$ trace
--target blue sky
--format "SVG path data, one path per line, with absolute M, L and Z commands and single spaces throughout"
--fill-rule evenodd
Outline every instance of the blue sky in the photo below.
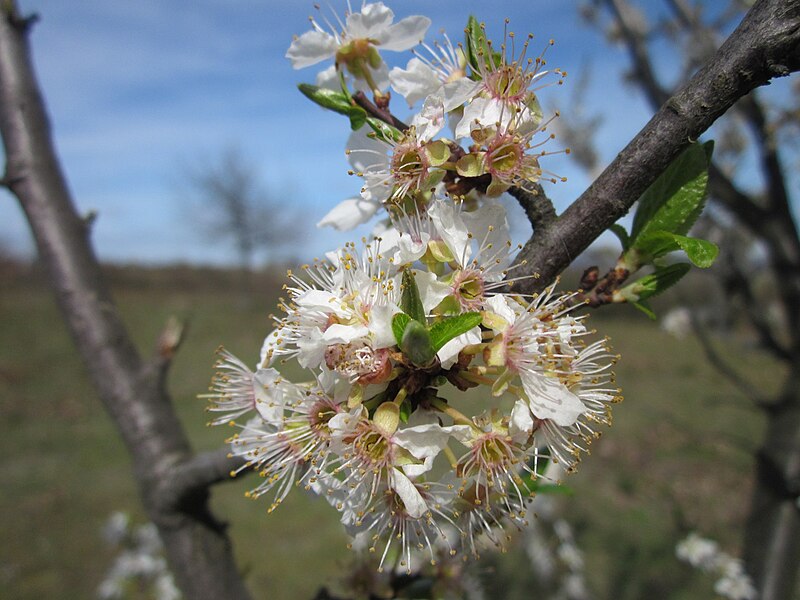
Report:
M 346 121 L 311 104 L 296 89 L 297 82 L 314 82 L 316 67 L 294 72 L 284 56 L 293 35 L 307 31 L 313 2 L 280 0 L 70 0 L 19 0 L 23 12 L 37 12 L 42 17 L 30 36 L 36 67 L 53 123 L 57 147 L 80 212 L 98 211 L 93 238 L 101 260 L 154 263 L 187 262 L 222 264 L 236 260 L 231 248 L 213 235 L 197 235 L 195 208 L 180 191 L 180 168 L 217 156 L 225 147 L 237 146 L 259 170 L 266 186 L 301 211 L 310 223 L 318 221 L 336 202 L 358 193 L 359 181 L 349 176 L 343 149 L 348 133 Z M 557 44 L 548 51 L 548 62 L 571 73 L 563 87 L 552 86 L 541 93 L 546 111 L 555 97 L 563 107 L 580 68 L 592 68 L 590 103 L 608 115 L 599 136 L 603 158 L 611 159 L 648 119 L 649 111 L 637 93 L 620 82 L 620 73 L 626 64 L 625 54 L 609 49 L 600 35 L 580 22 L 576 1 L 529 0 L 485 2 L 400 0 L 388 3 L 399 17 L 424 13 L 434 21 L 428 36 L 431 40 L 442 27 L 457 41 L 470 12 L 486 22 L 492 36 L 499 38 L 505 16 L 518 34 L 534 33 L 533 49 L 553 37 Z M 18 206 L 8 193 L 0 192 L 0 244 L 20 255 L 33 252 L 31 238 Z M 577 166 L 561 158 L 547 164 L 570 181 L 549 188 L 560 211 L 589 184 Z M 368 231 L 340 233 L 330 229 L 314 230 L 297 248 L 299 258 L 318 255 Z M 410 56 L 387 52 L 386 60 L 405 63 Z M 332 0 L 340 15 L 345 2 Z

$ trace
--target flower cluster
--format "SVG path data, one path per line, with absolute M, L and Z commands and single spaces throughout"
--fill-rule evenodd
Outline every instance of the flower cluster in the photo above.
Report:
M 97 595 L 101 600 L 119 600 L 130 597 L 138 591 L 147 590 L 158 600 L 180 600 L 181 595 L 176 586 L 163 555 L 163 546 L 154 523 L 132 526 L 128 514 L 115 511 L 109 518 L 103 530 L 104 537 L 110 546 L 120 551 L 113 564 L 98 588 Z
M 477 555 L 484 540 L 502 546 L 505 527 L 526 525 L 526 506 L 551 461 L 573 469 L 603 424 L 611 424 L 610 405 L 620 399 L 611 368 L 616 359 L 605 340 L 590 342 L 584 316 L 575 316 L 575 295 L 557 295 L 553 286 L 533 297 L 513 293 L 517 246 L 512 243 L 505 210 L 494 197 L 513 185 L 536 181 L 541 174 L 532 136 L 544 128 L 533 88 L 543 76 L 543 59 L 526 60 L 527 41 L 518 58 L 508 61 L 506 45 L 497 53 L 472 23 L 467 52 L 449 43 L 427 47 L 430 58 L 414 57 L 406 69 L 387 70 L 378 51 L 407 49 L 422 40 L 429 21 L 419 16 L 393 23 L 393 12 L 380 3 L 366 5 L 327 31 L 312 19 L 314 29 L 294 40 L 287 55 L 299 67 L 333 57 L 333 77 L 354 104 L 338 105 L 340 92 L 314 91 L 310 97 L 356 119 L 360 114 L 348 86 L 373 92 L 372 116 L 351 137 L 348 151 L 355 172 L 365 180 L 360 198 L 339 206 L 325 220 L 335 225 L 353 225 L 385 206 L 390 224 L 360 247 L 351 243 L 290 275 L 274 329 L 265 339 L 256 370 L 223 349 L 208 395 L 215 423 L 238 428 L 230 440 L 232 456 L 262 479 L 247 495 L 268 498 L 273 511 L 296 485 L 321 495 L 341 513 L 341 521 L 358 542 L 377 554 L 381 569 L 388 560 L 408 570 L 422 550 L 433 564 L 440 555 Z M 381 85 L 386 79 L 411 102 L 424 99 L 421 112 L 403 129 L 388 111 L 389 95 Z M 310 381 L 296 384 L 276 369 L 289 360 L 305 370 Z M 438 137 L 448 120 L 453 125 L 454 139 Z M 469 138 L 466 151 L 455 140 Z
M 676 555 L 681 560 L 700 570 L 712 573 L 718 577 L 713 590 L 720 596 L 733 600 L 754 600 L 758 595 L 751 579 L 745 571 L 742 561 L 720 550 L 718 544 L 712 540 L 701 537 L 697 532 L 692 532 L 676 546 Z
M 301 88 L 315 103 L 352 116 L 362 113 L 356 124 L 368 123 L 369 127 L 355 127 L 346 149 L 354 173 L 364 180 L 360 195 L 341 202 L 319 222 L 345 231 L 371 219 L 382 207 L 393 213 L 412 210 L 428 202 L 432 194 L 497 197 L 511 187 L 538 182 L 544 175 L 539 159 L 549 153 L 541 148 L 553 135 L 545 132 L 552 119 L 544 119 L 535 91 L 550 83 L 561 83 L 565 72 L 545 69 L 544 51 L 534 59 L 527 55 L 532 36 L 527 37 L 518 50 L 513 32 L 508 32 L 498 51 L 488 39 L 481 24 L 471 17 L 465 46 L 454 46 L 448 37 L 431 45 L 423 44 L 404 68 L 387 69 L 379 50 L 407 50 L 421 42 L 431 22 L 425 17 L 408 17 L 393 25 L 393 12 L 381 3 L 364 4 L 360 13 L 350 13 L 327 33 L 312 17 L 314 29 L 295 39 L 286 55 L 297 69 L 334 57 L 334 64 L 317 75 L 317 85 Z M 421 102 L 421 108 L 406 125 L 388 112 L 390 89 L 405 98 L 411 107 Z M 554 181 L 562 178 L 549 174 L 546 179 Z M 365 94 L 372 93 L 374 104 Z

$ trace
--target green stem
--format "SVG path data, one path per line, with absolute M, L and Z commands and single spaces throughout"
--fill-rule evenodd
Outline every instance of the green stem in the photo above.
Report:
M 393 401 L 398 407 L 403 403 L 407 396 L 408 392 L 406 388 L 402 387 Z
M 468 381 L 481 385 L 487 385 L 492 386 L 495 382 L 493 379 L 479 375 L 473 372 L 463 370 L 458 372 L 458 376 Z
M 443 449 L 444 454 L 448 460 L 452 468 L 455 469 L 458 464 L 458 460 L 451 448 L 449 446 L 445 446 Z
M 468 417 L 439 398 L 434 398 L 430 403 L 432 407 L 447 415 L 457 424 L 467 425 L 478 431 L 480 431 L 478 427 Z

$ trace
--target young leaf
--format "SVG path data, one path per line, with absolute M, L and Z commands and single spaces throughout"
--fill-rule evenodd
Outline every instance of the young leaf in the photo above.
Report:
M 623 252 L 629 248 L 630 244 L 630 237 L 624 227 L 620 225 L 615 223 L 610 226 L 609 230 L 617 236 L 621 243 Z
M 402 133 L 399 130 L 385 122 L 373 117 L 366 117 L 366 122 L 375 133 L 378 138 L 390 143 L 398 141 L 402 137 Z
M 480 23 L 474 16 L 470 16 L 465 30 L 466 40 L 466 53 L 467 59 L 474 73 L 479 71 L 480 65 L 479 56 L 483 56 L 483 60 L 487 63 L 493 62 L 494 66 L 498 66 L 502 60 L 500 54 L 492 51 L 487 39 L 486 34 Z
M 408 399 L 407 399 L 402 402 L 399 408 L 400 408 L 399 416 L 402 423 L 408 423 L 409 418 L 412 412 L 412 406 Z
M 674 161 L 641 196 L 630 236 L 634 248 L 640 235 L 649 231 L 662 230 L 683 235 L 687 233 L 702 211 L 705 202 L 708 176 L 708 157 L 714 142 L 703 144 L 692 144 Z
M 431 337 L 425 326 L 416 320 L 410 319 L 406 327 L 401 342 L 400 346 L 403 353 L 412 363 L 418 366 L 426 366 L 432 361 L 436 354 L 431 343 Z
M 483 318 L 481 313 L 477 312 L 469 312 L 447 318 L 432 325 L 430 329 L 430 337 L 433 348 L 437 352 L 448 342 L 458 336 L 472 329 L 476 326 L 480 324 Z
M 406 327 L 411 319 L 406 313 L 396 313 L 392 319 L 392 330 L 399 347 L 400 343 L 401 344 Z
M 676 250 L 683 250 L 694 265 L 701 268 L 707 268 L 712 265 L 718 254 L 719 248 L 711 242 L 697 238 L 693 238 L 664 231 L 649 231 L 640 236 L 636 243 L 637 250 L 642 254 L 654 259 Z
M 367 121 L 367 114 L 365 110 L 359 106 L 353 105 L 349 97 L 343 93 L 320 87 L 308 84 L 299 84 L 298 88 L 304 95 L 322 107 L 350 117 L 351 129 L 356 130 L 362 127 Z
M 632 302 L 633 306 L 635 307 L 646 315 L 652 320 L 656 320 L 656 314 L 646 302 L 642 301 L 640 302 Z
M 661 293 L 676 283 L 690 270 L 691 266 L 687 263 L 677 263 L 661 268 L 648 275 L 632 283 L 620 290 L 620 294 L 630 302 L 638 302 L 652 297 Z
M 413 319 L 424 325 L 426 321 L 425 311 L 413 273 L 411 269 L 407 269 L 403 271 L 402 280 L 402 286 L 401 307 L 404 312 Z

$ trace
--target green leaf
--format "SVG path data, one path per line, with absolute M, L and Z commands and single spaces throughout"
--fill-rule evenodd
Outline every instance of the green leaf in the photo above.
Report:
M 657 269 L 653 273 L 639 279 L 620 290 L 620 294 L 630 302 L 638 302 L 652 297 L 661 293 L 679 281 L 692 267 L 687 263 L 676 263 L 671 265 Z
M 403 353 L 414 365 L 421 366 L 425 366 L 431 363 L 436 354 L 431 342 L 431 337 L 426 327 L 421 323 L 415 320 L 410 319 L 406 327 L 401 342 L 400 346 Z
M 707 196 L 708 166 L 713 141 L 705 144 L 692 144 L 670 165 L 642 195 L 634 219 L 630 237 L 634 248 L 640 235 L 649 231 L 661 230 L 683 235 L 687 233 L 702 211 Z
M 609 230 L 617 236 L 621 243 L 623 251 L 625 251 L 629 248 L 630 244 L 630 237 L 624 227 L 620 225 L 615 223 L 609 227 Z
M 406 327 L 411 319 L 406 313 L 396 313 L 392 319 L 392 330 L 398 346 L 401 344 Z
M 719 248 L 713 243 L 703 239 L 689 237 L 664 231 L 653 231 L 642 234 L 637 241 L 636 246 L 640 253 L 645 255 L 652 259 L 658 258 L 670 252 L 677 250 L 683 250 L 691 262 L 696 266 L 702 268 L 707 268 L 711 266 L 719 253 Z
M 432 325 L 430 329 L 430 337 L 433 348 L 437 352 L 448 342 L 458 336 L 472 329 L 481 323 L 483 317 L 481 313 L 477 312 L 470 312 L 446 318 Z
M 350 98 L 344 93 L 308 84 L 299 84 L 298 88 L 304 95 L 322 107 L 350 117 L 351 129 L 356 130 L 362 127 L 367 121 L 367 112 L 362 108 L 353 104 Z
M 412 406 L 409 400 L 407 399 L 401 403 L 400 408 L 399 415 L 401 423 L 408 423 L 408 421 L 412 411 Z
M 402 277 L 402 284 L 401 309 L 411 318 L 424 325 L 426 322 L 425 310 L 422 302 L 412 269 L 404 269 Z
M 482 55 L 484 62 L 492 61 L 495 67 L 501 63 L 502 58 L 499 53 L 493 52 L 487 41 L 486 34 L 480 23 L 474 16 L 470 16 L 465 30 L 466 52 L 466 57 L 475 74 L 479 71 L 481 62 L 478 57 Z
M 656 320 L 656 314 L 647 303 L 643 302 L 632 302 L 633 306 L 635 307 L 646 315 L 652 320 Z
M 402 132 L 394 127 L 383 121 L 374 117 L 366 117 L 366 123 L 375 133 L 378 138 L 390 143 L 393 142 L 399 141 L 402 136 Z

